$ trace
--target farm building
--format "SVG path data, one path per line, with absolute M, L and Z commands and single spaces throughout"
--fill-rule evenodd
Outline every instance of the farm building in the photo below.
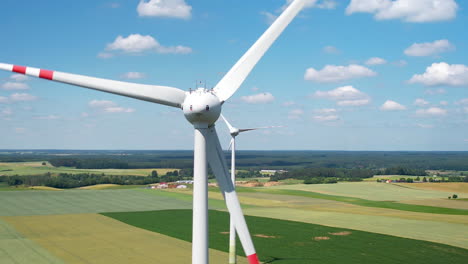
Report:
M 288 171 L 286 170 L 260 170 L 260 173 L 270 174 L 279 173 L 284 173 Z

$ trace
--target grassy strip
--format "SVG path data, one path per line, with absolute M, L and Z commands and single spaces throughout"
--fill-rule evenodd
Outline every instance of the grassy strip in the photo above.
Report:
M 446 263 L 463 263 L 468 257 L 468 250 L 441 244 L 360 231 L 329 227 L 319 225 L 261 217 L 246 216 L 260 260 L 265 263 L 285 263 L 289 264 L 302 263 L 380 263 L 385 264 L 410 262 L 415 264 Z M 191 210 L 165 210 L 159 211 L 116 213 L 104 213 L 102 214 L 134 226 L 191 242 L 192 225 L 191 224 L 192 214 Z M 210 248 L 228 252 L 228 232 L 229 214 L 224 212 L 216 211 L 210 211 Z M 237 254 L 243 255 L 240 243 L 238 243 Z
M 361 206 L 382 208 L 399 210 L 406 211 L 425 213 L 441 214 L 458 215 L 468 215 L 468 210 L 439 207 L 419 205 L 408 204 L 400 203 L 389 201 L 376 201 L 363 199 L 359 198 L 342 196 L 331 195 L 313 192 L 296 190 L 271 189 L 251 188 L 242 188 L 240 187 L 236 189 L 239 192 L 258 192 L 274 194 L 285 195 L 289 195 L 320 199 L 330 200 L 348 203 L 357 205 Z

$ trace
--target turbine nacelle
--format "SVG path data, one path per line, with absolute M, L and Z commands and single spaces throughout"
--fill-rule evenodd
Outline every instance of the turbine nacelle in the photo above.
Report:
M 187 120 L 194 125 L 205 125 L 209 126 L 215 123 L 219 117 L 221 113 L 222 104 L 218 97 L 214 94 L 212 90 L 208 90 L 203 88 L 199 88 L 194 91 L 190 91 L 187 95 L 182 105 L 182 109 Z
M 238 128 L 232 128 L 232 129 L 231 128 L 229 129 L 230 135 L 233 137 L 237 137 L 235 136 L 239 135 L 240 131 Z

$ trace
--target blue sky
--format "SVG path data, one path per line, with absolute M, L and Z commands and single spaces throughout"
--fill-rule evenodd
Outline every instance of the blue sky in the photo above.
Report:
M 466 32 L 468 2 L 457 0 L 446 0 L 434 9 L 435 0 L 361 0 L 343 1 L 322 0 L 310 2 L 273 45 L 234 96 L 223 107 L 224 115 L 237 127 L 280 125 L 285 127 L 248 133 L 239 136 L 239 149 L 287 150 L 292 149 L 327 150 L 468 150 L 468 38 Z M 171 86 L 186 90 L 194 88 L 196 80 L 206 80 L 208 88 L 212 88 L 264 31 L 289 1 L 283 0 L 194 1 L 184 0 L 47 1 L 29 1 L 3 0 L 0 11 L 2 40 L 0 62 L 133 82 Z M 30 77 L 25 79 L 7 72 L 0 72 L 0 149 L 193 149 L 193 129 L 178 109 Z M 217 126 L 223 144 L 227 146 L 229 137 L 225 125 L 218 121 Z

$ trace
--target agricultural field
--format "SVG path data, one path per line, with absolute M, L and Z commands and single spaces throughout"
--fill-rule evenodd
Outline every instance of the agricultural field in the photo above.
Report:
M 0 263 L 5 264 L 29 263 L 46 264 L 66 264 L 60 259 L 47 250 L 18 231 L 11 225 L 1 219 L 0 220 Z
M 437 187 L 440 183 L 432 183 L 432 189 L 416 188 L 416 183 L 409 186 L 367 182 L 321 185 L 310 185 L 298 184 L 251 188 L 239 187 L 238 192 L 259 256 L 264 263 L 392 263 L 405 263 L 408 259 L 415 263 L 462 263 L 468 256 L 468 200 L 449 200 L 445 197 L 455 189 L 465 187 Z M 83 189 L 65 190 L 20 189 L 0 192 L 0 263 L 104 263 L 120 264 L 129 263 L 189 263 L 191 252 L 190 240 L 192 196 L 192 189 L 151 190 L 138 186 L 131 186 L 107 185 L 97 185 Z M 209 207 L 217 211 L 210 211 L 211 247 L 210 255 L 213 263 L 227 262 L 227 214 L 222 195 L 216 187 L 209 187 Z M 239 246 L 239 263 L 247 263 Z M 460 191 L 459 197 L 466 197 Z
M 89 213 L 109 212 L 114 211 L 141 211 L 148 210 L 183 209 L 188 209 L 192 207 L 191 201 L 183 200 L 183 195 L 165 195 L 165 192 L 154 192 L 150 195 L 137 190 L 127 190 L 80 190 L 46 191 L 35 190 L 27 191 L 20 191 L 0 192 L 0 216 L 42 215 L 72 214 Z
M 455 193 L 468 194 L 468 183 L 459 183 L 449 182 L 445 182 L 443 183 L 439 183 L 435 184 L 431 183 L 419 183 L 415 184 L 405 183 L 399 183 L 395 185 L 398 185 L 403 186 L 409 188 L 419 189 L 426 190 L 430 190 L 448 192 Z
M 31 238 L 30 242 L 42 247 L 41 250 L 47 252 L 64 262 L 42 262 L 45 263 L 108 263 L 117 264 L 140 263 L 164 263 L 171 264 L 190 263 L 191 257 L 191 243 L 159 233 L 149 231 L 126 224 L 98 214 L 69 214 L 61 215 L 25 216 L 1 217 L 4 221 L 8 223 L 26 237 Z M 228 258 L 226 253 L 215 250 L 210 250 L 210 257 L 213 263 L 222 263 Z M 15 255 L 22 255 L 21 248 L 14 250 Z M 239 264 L 248 263 L 244 258 L 240 258 Z M 41 263 L 34 261 L 28 262 L 22 261 L 21 263 Z M 0 263 L 6 263 L 2 259 L 0 254 Z M 20 243 L 19 239 L 13 240 Z M 151 220 L 160 221 L 155 219 Z
M 52 174 L 66 173 L 70 174 L 87 173 L 94 174 L 117 175 L 149 176 L 153 170 L 157 171 L 158 175 L 164 175 L 170 171 L 179 170 L 177 169 L 154 168 L 144 169 L 79 169 L 67 167 L 56 167 L 52 166 L 49 162 L 44 161 L 47 165 L 42 165 L 43 162 L 4 162 L 0 163 L 0 175 L 10 176 L 15 175 L 41 175 L 49 172 Z
M 439 244 L 347 229 L 329 227 L 318 225 L 260 217 L 247 216 L 246 219 L 249 224 L 260 260 L 264 263 L 380 263 L 407 263 L 410 259 L 412 263 L 461 263 L 468 258 L 468 250 Z M 187 241 L 191 241 L 190 210 L 171 210 L 169 211 L 106 213 L 105 215 L 131 225 Z M 228 230 L 229 214 L 224 212 L 210 211 L 210 245 L 214 248 L 221 251 L 227 251 L 228 237 L 225 230 Z M 238 245 L 237 251 L 242 252 L 241 246 Z
M 302 184 L 294 185 L 281 185 L 272 187 L 273 189 L 292 190 L 298 190 L 314 192 L 326 194 L 359 198 L 378 201 L 394 201 L 423 199 L 446 198 L 454 193 L 451 191 L 410 188 L 404 188 L 409 187 L 417 186 L 421 183 L 416 183 L 405 185 L 391 184 L 372 182 L 352 182 L 350 183 L 326 184 L 314 184 L 306 185 Z M 455 183 L 459 185 L 464 183 Z M 436 186 L 438 182 L 433 185 Z

